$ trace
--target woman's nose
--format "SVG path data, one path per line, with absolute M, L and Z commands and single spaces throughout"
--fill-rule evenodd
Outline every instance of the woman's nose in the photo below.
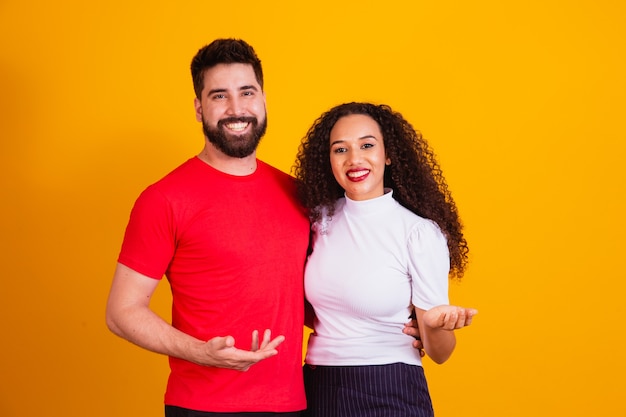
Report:
M 360 151 L 361 150 L 357 148 L 355 149 L 351 149 L 348 151 L 347 158 L 348 163 L 352 165 L 356 165 L 362 161 L 362 155 Z

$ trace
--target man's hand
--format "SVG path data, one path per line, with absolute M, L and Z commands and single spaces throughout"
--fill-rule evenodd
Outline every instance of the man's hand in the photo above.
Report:
M 419 350 L 420 357 L 424 357 L 425 355 L 423 348 L 424 347 L 421 339 L 417 320 L 416 319 L 413 313 L 409 322 L 405 323 L 405 326 L 403 330 L 403 333 L 413 337 L 415 339 L 412 344 L 414 348 Z
M 453 330 L 462 328 L 471 324 L 473 316 L 479 312 L 475 309 L 448 305 L 441 305 L 430 309 L 425 312 L 423 318 L 425 326 L 434 329 Z
M 251 348 L 249 351 L 235 348 L 235 340 L 232 336 L 220 337 L 214 337 L 202 345 L 200 354 L 201 358 L 198 363 L 205 366 L 212 366 L 231 369 L 241 371 L 246 371 L 253 365 L 265 359 L 269 358 L 278 354 L 277 347 L 286 339 L 282 335 L 277 337 L 272 340 L 270 330 L 266 328 L 260 346 L 259 344 L 258 330 L 253 331 Z

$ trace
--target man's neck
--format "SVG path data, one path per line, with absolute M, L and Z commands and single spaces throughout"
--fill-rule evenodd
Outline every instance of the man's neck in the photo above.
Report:
M 212 167 L 227 174 L 237 176 L 244 176 L 249 175 L 255 172 L 257 166 L 256 151 L 244 158 L 237 158 L 229 156 L 218 150 L 212 144 L 207 143 L 202 151 L 198 154 L 198 158 Z

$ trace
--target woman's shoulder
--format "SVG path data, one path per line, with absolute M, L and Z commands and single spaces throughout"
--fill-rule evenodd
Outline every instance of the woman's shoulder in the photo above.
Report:
M 438 238 L 443 237 L 443 233 L 437 223 L 430 219 L 421 216 L 413 212 L 407 208 L 399 204 L 398 205 L 396 217 L 402 221 L 410 232 L 410 234 L 416 234 L 424 236 L 430 236 L 434 238 Z

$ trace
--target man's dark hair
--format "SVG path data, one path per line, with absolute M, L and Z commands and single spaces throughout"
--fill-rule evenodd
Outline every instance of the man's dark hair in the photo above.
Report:
M 199 50 L 192 60 L 191 65 L 191 71 L 196 97 L 200 100 L 204 84 L 204 75 L 207 70 L 219 64 L 233 64 L 238 63 L 251 65 L 254 71 L 256 79 L 263 90 L 263 73 L 261 63 L 254 50 L 249 44 L 242 40 L 238 39 L 217 39 Z

